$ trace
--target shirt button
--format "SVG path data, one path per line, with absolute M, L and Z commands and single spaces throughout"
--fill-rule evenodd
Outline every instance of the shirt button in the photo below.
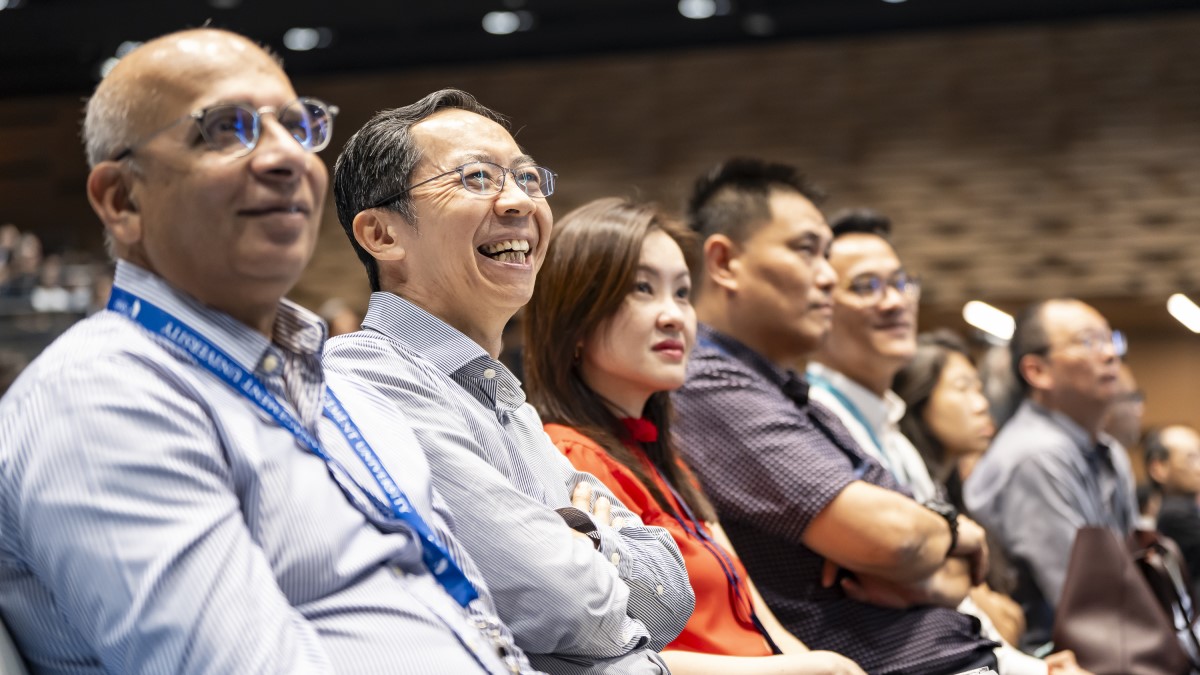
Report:
M 497 374 L 495 369 L 488 368 L 483 371 L 484 378 L 489 379 L 493 379 Z
M 661 596 L 664 592 L 664 588 L 661 584 L 656 587 L 656 593 Z
M 611 563 L 614 565 L 618 565 L 620 561 L 620 557 L 619 553 L 613 553 L 610 558 Z
M 262 361 L 262 369 L 268 373 L 274 373 L 279 366 L 279 360 L 274 354 L 267 354 Z

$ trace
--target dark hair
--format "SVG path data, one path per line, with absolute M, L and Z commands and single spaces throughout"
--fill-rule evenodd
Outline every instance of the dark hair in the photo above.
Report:
M 845 235 L 858 233 L 875 235 L 891 243 L 891 220 L 883 214 L 868 208 L 854 208 L 840 211 L 830 218 L 829 223 L 832 232 L 833 240 Z
M 411 133 L 412 126 L 445 109 L 460 109 L 480 115 L 507 127 L 507 119 L 479 103 L 471 94 L 457 89 L 441 89 L 412 104 L 378 112 L 347 141 L 334 166 L 333 188 L 338 218 L 348 237 L 353 248 L 366 269 L 372 292 L 380 290 L 378 263 L 373 256 L 359 245 L 353 233 L 353 221 L 357 214 L 408 185 L 415 169 L 422 158 L 419 148 Z M 418 224 L 409 194 L 405 193 L 382 207 L 399 213 L 414 227 Z
M 714 234 L 724 234 L 736 242 L 745 241 L 758 227 L 771 220 L 770 198 L 772 190 L 794 191 L 816 205 L 824 199 L 824 193 L 790 165 L 751 158 L 732 158 L 711 169 L 695 181 L 686 209 L 688 226 L 699 235 L 701 242 Z
M 959 353 L 973 363 L 966 345 L 958 335 L 945 329 L 919 335 L 914 356 L 905 368 L 898 372 L 893 381 L 892 389 L 906 404 L 905 414 L 899 424 L 901 431 L 915 446 L 924 460 L 932 477 L 939 483 L 945 485 L 952 501 L 962 508 L 962 483 L 954 463 L 947 461 L 944 446 L 924 420 L 924 412 L 937 386 L 950 353 Z
M 1155 488 L 1161 490 L 1162 486 L 1149 474 L 1150 464 L 1169 461 L 1170 450 L 1162 440 L 1164 430 L 1170 425 L 1151 428 L 1143 435 L 1141 443 L 1144 450 L 1144 465 L 1147 469 L 1147 479 Z
M 625 446 L 629 434 L 602 397 L 584 383 L 575 346 L 591 337 L 619 310 L 633 285 L 645 238 L 653 231 L 663 231 L 679 245 L 690 265 L 693 234 L 674 221 L 664 217 L 654 205 L 635 203 L 617 198 L 598 199 L 573 210 L 556 223 L 535 290 L 524 314 L 524 355 L 525 381 L 530 400 L 546 422 L 572 427 L 593 439 L 637 477 L 665 509 L 673 512 L 672 501 L 659 491 L 636 455 Z M 645 454 L 698 517 L 711 521 L 714 509 L 694 485 L 675 448 L 670 427 L 673 412 L 669 392 L 655 392 L 641 414 L 659 428 L 658 441 L 642 444 Z
M 1009 344 L 1012 371 L 1023 395 L 1027 395 L 1032 388 L 1021 371 L 1021 360 L 1026 356 L 1032 354 L 1045 354 L 1049 347 L 1044 319 L 1045 309 L 1050 300 L 1042 300 L 1026 307 L 1016 316 L 1014 332 Z

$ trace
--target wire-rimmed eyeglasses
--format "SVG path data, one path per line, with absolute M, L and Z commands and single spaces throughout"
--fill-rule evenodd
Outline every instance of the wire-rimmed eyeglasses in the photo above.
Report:
M 247 104 L 219 104 L 192 112 L 151 133 L 114 156 L 113 161 L 119 161 L 128 157 L 158 135 L 188 120 L 195 122 L 203 139 L 212 150 L 238 157 L 248 154 L 255 148 L 261 136 L 262 116 L 272 113 L 282 126 L 306 151 L 315 153 L 327 147 L 331 138 L 334 118 L 339 109 L 316 98 L 301 97 L 277 109 L 271 106 L 256 109 Z
M 463 188 L 475 194 L 488 196 L 498 194 L 503 191 L 508 174 L 512 175 L 516 184 L 526 195 L 536 198 L 545 198 L 553 194 L 557 175 L 548 168 L 539 166 L 526 166 L 510 169 L 491 162 L 476 161 L 468 163 L 404 188 L 372 204 L 369 208 L 379 208 L 396 200 L 412 189 L 454 173 L 459 173 Z
M 920 281 L 918 277 L 909 274 L 902 269 L 885 278 L 875 275 L 864 275 L 854 278 L 847 287 L 849 291 L 858 297 L 864 304 L 871 305 L 880 303 L 884 298 L 889 287 L 896 289 L 905 300 L 912 301 L 917 300 L 920 295 Z

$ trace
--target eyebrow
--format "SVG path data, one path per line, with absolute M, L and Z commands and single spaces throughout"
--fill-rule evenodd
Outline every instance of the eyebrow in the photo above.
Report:
M 662 277 L 663 275 L 659 269 L 645 265 L 639 264 L 637 268 L 637 272 L 650 274 L 657 277 Z M 685 278 L 690 278 L 690 270 L 685 269 L 674 276 L 675 279 Z
M 478 162 L 498 163 L 491 154 L 476 151 L 462 156 L 463 163 Z M 536 163 L 530 154 L 520 154 L 513 162 L 509 168 L 519 166 L 535 165 Z

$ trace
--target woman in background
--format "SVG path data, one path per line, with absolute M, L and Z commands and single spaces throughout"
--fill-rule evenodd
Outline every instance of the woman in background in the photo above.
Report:
M 906 412 L 899 427 L 921 454 L 934 481 L 961 512 L 966 512 L 962 492 L 963 483 L 976 462 L 988 448 L 995 431 L 981 380 L 964 342 L 952 332 L 943 330 L 920 335 L 913 360 L 894 378 L 893 389 L 906 403 Z M 973 589 L 970 597 L 992 620 L 1000 634 L 1011 644 L 1018 644 L 1025 627 L 1023 611 L 1010 597 L 993 589 L 1008 591 L 1014 586 L 998 546 L 991 546 L 992 562 L 988 583 Z
M 863 674 L 852 661 L 831 652 L 812 652 L 782 628 L 762 601 L 716 520 L 712 508 L 672 445 L 670 391 L 683 385 L 688 355 L 695 343 L 696 319 L 689 299 L 691 282 L 685 252 L 693 249 L 690 231 L 660 215 L 653 207 L 612 198 L 593 201 L 556 222 L 550 249 L 524 317 L 526 385 L 552 439 L 576 467 L 598 477 L 647 524 L 670 530 L 683 556 L 696 597 L 696 609 L 681 635 L 664 649 L 662 656 L 675 674 L 798 673 Z

